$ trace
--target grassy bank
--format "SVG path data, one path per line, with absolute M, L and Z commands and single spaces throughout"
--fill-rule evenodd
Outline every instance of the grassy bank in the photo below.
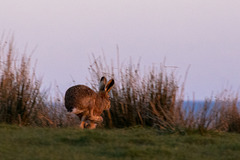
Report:
M 0 157 L 5 160 L 12 159 L 22 159 L 26 160 L 43 159 L 72 159 L 70 160 L 79 159 L 156 159 L 218 159 L 240 159 L 239 151 L 240 149 L 240 135 L 231 133 L 209 133 L 202 136 L 198 134 L 189 134 L 181 135 L 177 134 L 173 135 L 167 134 L 161 134 L 156 130 L 138 127 L 122 129 L 113 129 L 109 130 L 105 129 L 89 130 L 80 130 L 76 128 L 63 128 L 59 129 L 55 128 L 42 128 L 20 127 L 10 125 L 0 124 Z

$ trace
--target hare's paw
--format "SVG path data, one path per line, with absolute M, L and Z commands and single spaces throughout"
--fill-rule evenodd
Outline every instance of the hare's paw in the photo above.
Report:
M 84 121 L 82 122 L 81 123 L 79 127 L 82 129 L 86 128 L 85 127 L 85 122 Z
M 87 126 L 85 126 L 85 128 L 90 129 L 95 129 L 97 125 L 97 124 L 93 122 L 89 122 Z
M 103 121 L 103 118 L 100 116 L 91 116 L 93 117 L 89 117 L 89 120 L 99 123 Z
M 91 122 L 88 120 L 86 122 L 85 120 L 84 128 L 89 128 Z
M 97 122 L 103 122 L 103 118 L 100 116 L 97 118 Z

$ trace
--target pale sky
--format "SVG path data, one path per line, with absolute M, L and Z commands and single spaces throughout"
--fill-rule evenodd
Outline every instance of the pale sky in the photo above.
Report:
M 142 66 L 150 66 L 153 64 L 160 64 L 166 57 L 166 65 L 179 67 L 177 69 L 178 75 L 183 77 L 188 66 L 191 65 L 187 80 L 186 87 L 185 96 L 192 97 L 194 91 L 196 99 L 202 99 L 206 97 L 210 97 L 212 92 L 217 93 L 226 88 L 232 87 L 232 91 L 238 91 L 240 86 L 240 0 L 117 0 L 16 0 L 0 0 L 0 34 L 14 33 L 16 48 L 22 53 L 26 45 L 29 53 L 37 46 L 33 57 L 38 60 L 37 67 L 38 75 L 43 75 L 44 84 L 48 86 L 56 81 L 63 93 L 72 83 L 72 78 L 78 83 L 85 84 L 88 75 L 89 57 L 93 52 L 97 56 L 102 55 L 103 50 L 108 59 L 116 59 L 116 45 L 119 45 L 121 61 L 126 61 L 131 57 L 133 62 L 137 62 L 140 57 Z

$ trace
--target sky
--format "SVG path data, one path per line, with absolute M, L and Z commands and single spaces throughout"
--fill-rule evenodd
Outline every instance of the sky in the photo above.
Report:
M 165 65 L 170 66 L 177 66 L 176 72 L 178 76 L 183 77 L 188 67 L 190 67 L 185 87 L 185 96 L 188 97 L 195 95 L 195 99 L 203 99 L 219 92 L 226 88 L 232 88 L 232 90 L 238 92 L 240 84 L 240 0 L 141 0 L 53 0 L 0 0 L 0 33 L 5 35 L 14 34 L 15 47 L 21 52 L 26 48 L 29 53 L 35 49 L 33 57 L 37 60 L 37 71 L 39 75 L 43 76 L 43 81 L 45 85 L 53 85 L 57 84 L 63 93 L 72 85 L 74 80 L 76 84 L 81 83 L 86 85 L 88 76 L 89 58 L 93 52 L 96 57 L 101 56 L 103 52 L 108 60 L 116 59 L 117 47 L 119 47 L 120 62 L 128 61 L 130 57 L 135 64 L 141 58 L 141 66 L 150 66 L 154 64 L 158 65 L 166 59 Z

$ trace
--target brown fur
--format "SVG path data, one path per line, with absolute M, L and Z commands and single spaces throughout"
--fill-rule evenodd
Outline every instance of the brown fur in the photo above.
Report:
M 95 128 L 97 123 L 101 123 L 103 120 L 101 116 L 103 110 L 109 109 L 110 107 L 110 103 L 109 96 L 108 94 L 112 87 L 114 83 L 114 80 L 110 80 L 105 89 L 106 82 L 106 78 L 104 77 L 103 76 L 100 82 L 100 91 L 97 93 L 88 87 L 83 85 L 78 85 L 71 87 L 66 91 L 65 98 L 65 106 L 68 111 L 77 114 L 81 122 L 80 127 L 84 128 L 86 124 L 84 123 L 91 123 L 86 125 L 91 127 L 89 128 Z
M 68 112 L 72 112 L 73 108 L 85 109 L 85 108 L 87 109 L 89 105 L 90 105 L 95 102 L 92 101 L 95 100 L 97 96 L 97 95 L 93 90 L 86 86 L 82 85 L 78 85 L 76 86 L 71 87 L 66 91 L 65 98 L 65 107 L 67 108 Z

